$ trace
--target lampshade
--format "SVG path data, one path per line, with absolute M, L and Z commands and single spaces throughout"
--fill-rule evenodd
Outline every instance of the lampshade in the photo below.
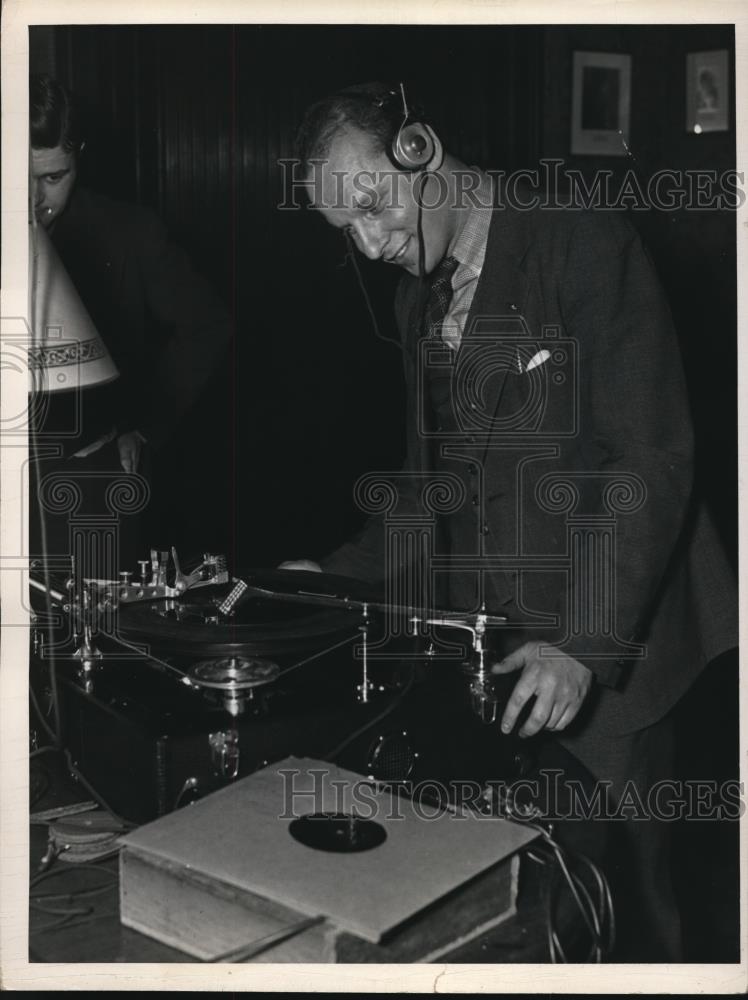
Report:
M 30 392 L 49 392 L 84 388 L 106 383 L 117 378 L 119 373 L 89 314 L 83 304 L 49 237 L 42 226 L 30 226 L 29 239 L 29 284 L 32 343 L 29 349 Z

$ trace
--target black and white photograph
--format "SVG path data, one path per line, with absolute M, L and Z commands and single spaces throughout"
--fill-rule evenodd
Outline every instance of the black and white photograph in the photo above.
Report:
M 697 133 L 716 131 L 727 131 L 729 126 L 729 101 L 730 87 L 728 81 L 728 49 L 708 52 L 689 53 L 687 60 L 687 130 Z
M 585 52 L 574 52 L 574 68 L 571 154 L 603 154 L 626 157 L 630 120 L 631 60 L 628 54 Z
M 579 21 L 468 23 L 472 15 L 375 23 L 229 11 L 229 17 L 155 7 L 114 21 L 102 6 L 35 17 L 19 2 L 4 11 L 2 101 L 2 669 L 2 873 L 9 890 L 0 924 L 2 979 L 12 989 L 350 989 L 421 991 L 484 991 L 611 988 L 609 977 L 638 992 L 739 992 L 746 987 L 746 914 L 741 889 L 745 804 L 740 739 L 738 242 L 746 199 L 735 79 L 746 40 L 738 18 L 667 23 Z

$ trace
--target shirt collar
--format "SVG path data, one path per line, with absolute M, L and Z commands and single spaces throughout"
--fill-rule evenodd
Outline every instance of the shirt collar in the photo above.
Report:
M 479 277 L 483 266 L 489 229 L 492 218 L 493 205 L 491 178 L 479 171 L 480 181 L 474 193 L 477 204 L 473 204 L 469 210 L 463 227 L 451 252 L 460 263 L 451 281 L 454 290 Z

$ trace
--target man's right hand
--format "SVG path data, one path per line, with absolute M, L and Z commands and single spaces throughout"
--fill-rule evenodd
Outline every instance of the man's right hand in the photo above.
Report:
M 318 563 L 310 560 L 303 559 L 288 561 L 279 564 L 278 569 L 287 570 L 299 570 L 322 573 L 322 570 Z

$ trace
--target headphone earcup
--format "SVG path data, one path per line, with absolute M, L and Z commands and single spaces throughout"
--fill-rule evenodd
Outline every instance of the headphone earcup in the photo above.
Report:
M 418 122 L 405 124 L 398 132 L 393 140 L 392 151 L 393 157 L 398 166 L 404 169 L 413 170 L 424 168 L 433 159 L 435 152 L 434 141 L 424 125 Z

